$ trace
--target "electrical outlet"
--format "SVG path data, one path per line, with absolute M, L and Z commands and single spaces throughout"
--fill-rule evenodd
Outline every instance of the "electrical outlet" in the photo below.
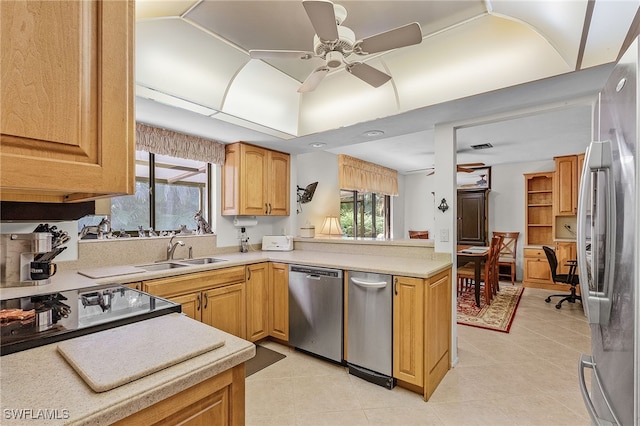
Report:
M 441 229 L 440 232 L 440 241 L 443 242 L 448 242 L 449 240 L 449 229 Z

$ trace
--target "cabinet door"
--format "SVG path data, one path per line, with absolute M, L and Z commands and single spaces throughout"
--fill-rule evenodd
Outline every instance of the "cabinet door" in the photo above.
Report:
M 269 263 L 269 335 L 283 341 L 288 341 L 289 331 L 288 281 L 288 265 L 277 263 Z
M 246 323 L 247 327 L 246 335 L 247 340 L 254 342 L 268 336 L 268 263 L 251 264 L 246 267 L 246 283 L 245 283 L 247 315 Z
M 555 157 L 555 167 L 556 167 L 554 183 L 554 211 L 556 216 L 560 215 L 564 216 L 569 215 L 575 215 L 577 212 L 577 193 L 578 189 L 577 178 L 577 156 L 573 155 L 571 156 Z
M 264 149 L 248 145 L 241 145 L 240 172 L 240 214 L 247 215 L 264 215 L 268 214 L 268 200 L 267 187 L 266 183 L 269 178 L 268 173 L 268 151 Z
M 577 256 L 576 249 L 576 243 L 570 242 L 566 243 L 556 243 L 556 255 L 558 263 L 557 273 L 562 274 L 568 274 L 570 267 L 566 265 L 569 260 L 576 260 Z
M 423 353 L 424 335 L 424 284 L 422 279 L 403 277 L 394 277 L 394 301 L 393 324 L 393 376 L 398 379 L 422 387 L 424 382 L 423 371 L 424 357 Z
M 451 268 L 426 280 L 424 284 L 425 294 L 424 314 L 425 318 L 425 344 L 424 361 L 425 368 L 424 399 L 428 400 L 446 374 L 450 367 L 451 327 L 452 310 L 451 297 Z
M 246 338 L 246 322 L 245 293 L 244 284 L 235 284 L 204 291 L 203 294 L 202 322 L 241 338 Z
M 125 194 L 134 192 L 134 144 L 133 67 L 134 1 L 0 1 L 0 47 L 2 59 L 0 121 L 0 168 L 2 172 L 1 200 L 63 202 L 94 198 L 110 194 Z
M 524 257 L 524 282 L 532 282 L 546 284 L 551 284 L 552 282 L 550 268 L 546 258 L 536 257 Z
M 487 245 L 486 224 L 486 215 L 487 211 L 486 198 L 486 191 L 458 191 L 457 199 L 458 205 L 458 217 L 457 240 L 458 244 Z
M 270 152 L 269 171 L 266 183 L 268 186 L 268 202 L 269 206 L 268 211 L 268 215 L 275 215 L 288 216 L 290 199 L 289 195 L 290 179 L 289 171 L 290 167 L 290 155 L 277 152 Z
M 200 292 L 192 293 L 180 296 L 173 297 L 168 300 L 181 304 L 182 309 L 182 313 L 195 320 L 200 321 L 201 319 L 202 296 Z

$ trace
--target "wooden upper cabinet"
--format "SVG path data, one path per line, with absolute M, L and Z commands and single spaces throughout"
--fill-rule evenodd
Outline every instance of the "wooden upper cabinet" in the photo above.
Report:
M 578 159 L 576 155 L 555 157 L 555 169 L 554 189 L 553 193 L 554 197 L 553 207 L 555 216 L 572 216 L 577 214 L 578 184 Z
M 2 66 L 1 75 L 0 166 L 2 170 L 2 201 L 68 202 L 134 192 L 134 131 L 133 80 L 134 1 L 50 1 L 18 0 L 0 2 L 1 29 L 0 46 Z
M 252 215 L 263 216 L 267 215 L 288 216 L 290 209 L 290 155 L 243 143 L 234 143 L 226 146 L 226 154 L 222 177 L 222 215 Z

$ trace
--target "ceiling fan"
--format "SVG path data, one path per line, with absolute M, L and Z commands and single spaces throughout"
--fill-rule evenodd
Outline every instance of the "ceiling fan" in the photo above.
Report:
M 330 70 L 338 68 L 343 64 L 348 72 L 374 87 L 378 87 L 390 80 L 391 76 L 363 62 L 351 59 L 352 55 L 366 55 L 416 44 L 422 42 L 422 34 L 420 25 L 415 22 L 362 39 L 357 41 L 353 31 L 347 27 L 341 25 L 348 13 L 345 8 L 328 0 L 303 0 L 302 3 L 315 31 L 314 42 L 314 51 L 270 50 L 249 50 L 250 57 L 256 59 L 280 59 L 285 58 L 306 60 L 316 57 L 324 59 L 326 64 L 317 68 L 307 77 L 298 90 L 301 93 L 313 91 Z
M 471 173 L 475 171 L 474 168 L 477 167 L 481 167 L 485 166 L 485 163 L 477 162 L 479 163 L 469 163 L 457 164 L 456 166 L 457 172 Z M 428 169 L 426 175 L 429 176 L 434 174 L 435 172 L 435 167 L 432 167 Z

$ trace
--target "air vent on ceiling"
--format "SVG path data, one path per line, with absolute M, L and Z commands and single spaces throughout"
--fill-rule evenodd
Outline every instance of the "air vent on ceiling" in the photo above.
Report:
M 479 150 L 492 148 L 494 146 L 490 143 L 485 143 L 483 144 L 471 145 L 471 148 L 475 150 Z

